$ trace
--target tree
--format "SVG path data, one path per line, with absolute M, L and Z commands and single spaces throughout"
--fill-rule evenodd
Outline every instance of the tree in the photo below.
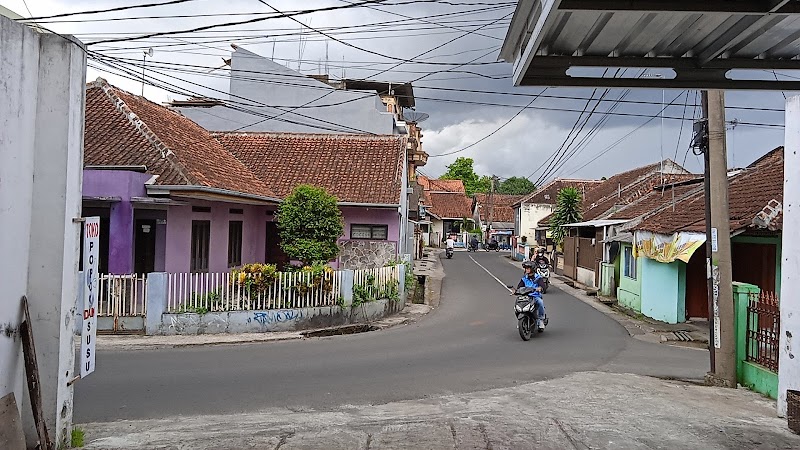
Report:
M 514 176 L 503 181 L 496 191 L 502 194 L 515 195 L 526 195 L 534 192 L 536 188 L 535 184 L 528 179 L 523 177 L 518 177 Z
M 321 262 L 325 263 L 337 256 L 339 252 L 337 242 L 343 231 L 343 218 L 335 197 L 327 193 L 324 189 L 308 185 L 299 185 L 294 190 L 279 206 L 277 218 L 282 250 L 291 258 L 301 261 L 305 266 Z
M 474 161 L 472 158 L 458 157 L 451 165 L 447 166 L 448 170 L 440 179 L 447 180 L 460 180 L 464 183 L 466 194 L 470 196 L 477 192 L 485 193 L 489 191 L 491 182 L 489 177 L 476 174 L 474 170 Z
M 566 229 L 562 226 L 566 224 L 580 222 L 582 216 L 581 207 L 582 198 L 578 189 L 573 187 L 569 187 L 563 189 L 558 193 L 556 207 L 550 222 L 550 229 L 553 240 L 556 246 L 561 245 L 566 233 Z

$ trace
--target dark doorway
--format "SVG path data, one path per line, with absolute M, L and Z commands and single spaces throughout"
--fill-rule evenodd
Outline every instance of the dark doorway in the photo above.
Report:
M 686 298 L 685 302 L 687 318 L 708 318 L 708 295 L 705 245 L 703 245 L 693 254 L 686 268 Z
M 776 245 L 768 244 L 740 243 L 732 243 L 732 267 L 733 281 L 747 283 L 758 286 L 762 291 L 775 292 L 776 288 L 776 263 L 777 249 Z
M 280 239 L 276 222 L 266 222 L 265 258 L 265 263 L 275 264 L 281 271 L 289 262 L 289 258 L 282 249 L 280 245 Z
M 148 219 L 137 219 L 135 225 L 134 272 L 137 274 L 143 274 L 150 273 L 155 271 L 156 228 L 156 220 Z

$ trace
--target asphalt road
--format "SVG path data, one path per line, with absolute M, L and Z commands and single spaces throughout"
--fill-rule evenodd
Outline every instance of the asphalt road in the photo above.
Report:
M 575 372 L 594 370 L 691 379 L 701 379 L 707 369 L 707 352 L 646 343 L 630 338 L 624 328 L 589 305 L 555 288 L 544 296 L 550 322 L 546 332 L 526 343 L 519 338 L 512 308 L 514 300 L 507 291 L 487 270 L 506 284 L 516 284 L 522 273 L 498 253 L 456 253 L 454 259 L 442 261 L 446 272 L 440 307 L 415 324 L 355 335 L 260 344 L 99 353 L 96 373 L 76 385 L 74 421 L 79 423 L 189 415 L 256 412 L 271 407 L 287 407 L 295 411 L 336 410 L 351 405 L 375 404 L 482 390 L 559 377 Z

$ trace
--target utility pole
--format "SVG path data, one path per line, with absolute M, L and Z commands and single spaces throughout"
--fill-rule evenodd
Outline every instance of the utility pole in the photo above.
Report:
M 494 195 L 495 185 L 496 176 L 492 175 L 491 180 L 490 189 L 488 198 L 489 208 L 487 227 L 487 235 L 486 242 L 489 242 L 491 236 L 490 236 L 493 217 L 494 200 L 493 199 Z
M 710 289 L 710 315 L 709 320 L 712 331 L 712 366 L 706 380 L 712 384 L 727 387 L 736 387 L 736 341 L 735 334 L 729 215 L 725 110 L 724 91 L 714 90 L 703 93 L 703 116 L 707 117 L 708 145 L 705 150 L 707 194 L 706 196 L 707 250 L 710 246 L 707 262 Z

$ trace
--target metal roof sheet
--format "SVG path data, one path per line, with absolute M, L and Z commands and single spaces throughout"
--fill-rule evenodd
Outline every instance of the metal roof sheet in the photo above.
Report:
M 675 78 L 654 79 L 630 78 L 604 78 L 600 84 L 609 87 L 621 87 L 751 89 L 762 88 L 777 89 L 798 88 L 798 82 L 768 80 L 729 80 L 725 74 L 732 69 L 800 69 L 800 0 L 638 0 L 520 0 L 500 54 L 501 59 L 514 63 L 514 84 L 521 85 L 598 86 L 598 78 L 566 75 L 566 70 L 572 67 L 609 67 L 672 68 L 676 73 Z

